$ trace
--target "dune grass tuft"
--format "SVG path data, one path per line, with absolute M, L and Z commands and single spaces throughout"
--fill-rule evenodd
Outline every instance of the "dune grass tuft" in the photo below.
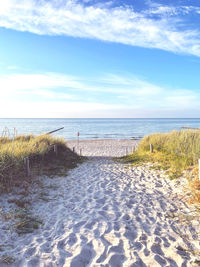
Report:
M 166 174 L 168 174 L 171 179 L 175 179 L 183 175 L 183 171 L 187 171 L 190 186 L 192 190 L 192 196 L 191 203 L 197 202 L 198 204 L 200 201 L 200 182 L 198 176 L 198 159 L 200 159 L 200 131 L 192 130 L 183 130 L 181 131 L 174 131 L 167 133 L 158 133 L 147 136 L 142 139 L 137 150 L 132 154 L 128 155 L 122 159 L 125 161 L 131 163 L 135 165 L 140 165 L 149 162 L 153 163 L 153 168 L 166 170 Z M 150 144 L 154 145 L 153 146 L 153 153 L 150 152 Z
M 170 177 L 175 178 L 181 176 L 182 172 L 192 166 L 194 167 L 197 164 L 200 157 L 200 131 L 190 130 L 184 130 L 182 131 L 173 131 L 169 133 L 158 133 L 147 136 L 142 139 L 136 152 L 132 154 L 125 157 L 125 161 L 134 163 L 139 164 L 146 162 L 151 162 L 155 163 L 155 168 L 167 170 Z M 153 153 L 150 153 L 150 144 L 154 145 L 153 146 Z
M 75 154 L 68 148 L 66 143 L 64 139 L 60 138 L 55 138 L 49 135 L 33 136 L 35 135 L 21 135 L 23 136 L 18 136 L 12 139 L 5 137 L 0 137 L 0 191 L 10 190 L 11 185 L 15 184 L 20 183 L 25 179 L 24 157 L 29 157 L 32 174 L 59 174 L 62 170 L 66 175 L 66 169 L 75 167 L 77 163 L 81 160 L 79 156 Z M 57 143 L 58 151 L 58 155 L 56 156 L 53 150 L 53 145 Z

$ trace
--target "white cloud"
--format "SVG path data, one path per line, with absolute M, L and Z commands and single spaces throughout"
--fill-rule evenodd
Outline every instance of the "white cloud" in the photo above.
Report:
M 0 104 L 0 113 L 2 118 L 41 118 L 131 118 L 136 117 L 140 118 L 142 117 L 146 118 L 157 117 L 197 117 L 200 111 L 199 107 L 194 107 L 184 108 L 179 103 L 179 106 L 163 107 L 162 108 L 153 106 L 154 107 L 131 105 L 133 106 L 123 105 L 103 104 L 99 103 L 71 102 L 55 102 L 57 101 L 47 102 L 28 103 L 24 102 L 20 103 L 15 101 L 5 102 Z
M 35 95 L 47 98 L 64 98 L 69 99 L 71 97 L 67 93 L 63 94 L 63 89 L 66 93 L 69 89 L 75 94 L 79 94 L 84 92 L 99 93 L 104 93 L 117 95 L 120 94 L 127 94 L 133 96 L 140 96 L 155 95 L 161 92 L 162 88 L 145 81 L 143 81 L 134 76 L 130 77 L 123 76 L 111 74 L 107 74 L 102 78 L 97 78 L 89 80 L 85 80 L 78 77 L 75 77 L 63 74 L 53 73 L 41 73 L 37 74 L 14 74 L 0 75 L 0 84 L 3 89 L 1 93 L 1 97 L 6 96 L 9 98 L 12 94 L 16 96 L 19 95 Z M 62 92 L 57 91 L 61 87 Z
M 11 70 L 17 70 L 19 68 L 17 66 L 11 65 L 6 67 L 8 68 L 6 69 Z
M 9 117 L 14 118 L 12 117 L 33 118 L 45 118 L 43 117 L 52 118 L 64 118 L 69 117 L 73 118 L 90 117 L 101 117 L 103 113 L 105 117 L 117 110 L 118 112 L 124 108 L 122 105 L 106 104 L 97 103 L 73 102 L 63 102 L 53 101 L 45 102 L 47 101 L 35 102 L 22 102 L 20 103 L 16 101 L 5 102 L 1 103 L 0 107 L 0 111 L 1 117 L 7 118 Z
M 130 96 L 150 96 L 162 93 L 163 89 L 161 87 L 145 81 L 133 76 L 124 76 L 112 74 L 107 74 L 105 77 L 100 79 L 101 84 L 102 82 L 103 87 L 107 88 L 108 87 L 111 92 L 115 91 L 114 92 L 127 94 Z
M 159 6 L 146 12 L 140 13 L 136 12 L 131 8 L 126 6 L 122 7 L 112 7 L 110 3 L 104 6 L 100 5 L 93 5 L 85 6 L 72 0 L 60 1 L 54 1 L 48 2 L 43 0 L 39 1 L 33 0 L 9 0 L 1 2 L 0 15 L 0 26 L 21 31 L 27 31 L 38 34 L 59 35 L 65 35 L 77 37 L 92 38 L 112 42 L 117 42 L 130 45 L 162 49 L 169 51 L 192 54 L 200 57 L 200 33 L 198 29 L 186 30 L 180 30 L 180 26 L 185 23 L 176 17 L 177 13 L 177 9 L 173 7 Z M 160 18 L 156 20 L 149 16 L 150 13 L 161 14 Z M 185 6 L 184 10 L 191 11 L 191 8 Z
M 39 74 L 9 74 L 0 76 L 1 92 L 1 100 L 5 99 L 9 99 L 24 96 L 22 97 L 32 96 L 36 96 L 38 101 L 40 100 L 39 96 L 46 99 L 69 99 L 73 97 L 65 92 L 59 92 L 58 89 L 61 88 L 66 90 L 71 88 L 75 89 L 77 88 L 81 89 L 82 85 L 76 78 L 76 80 L 72 77 L 67 75 L 51 73 L 41 73 Z
M 162 15 L 168 16 L 185 15 L 191 13 L 191 12 L 199 14 L 200 12 L 200 7 L 190 6 L 179 6 L 167 5 L 163 5 L 153 2 L 155 3 L 150 3 L 150 8 L 144 12 L 145 14 L 150 15 L 157 15 L 164 16 Z
M 158 95 L 166 95 L 170 92 L 171 97 L 181 96 L 184 95 L 188 97 L 192 94 L 194 96 L 193 92 L 189 90 L 173 90 L 160 86 L 156 85 L 130 74 L 118 75 L 120 74 L 105 74 L 101 77 L 86 79 L 80 77 L 72 76 L 66 74 L 54 73 L 35 73 L 29 74 L 21 73 L 0 75 L 1 93 L 1 98 L 14 94 L 15 96 L 24 94 L 25 95 L 34 95 L 43 96 L 47 98 L 70 98 L 70 95 L 67 95 L 66 92 L 73 92 L 74 94 L 87 93 L 91 95 L 97 93 L 106 93 L 112 95 L 121 95 L 123 94 L 128 96 L 143 97 L 154 97 Z
M 194 108 L 194 107 L 198 108 L 200 104 L 200 95 L 192 91 L 188 90 L 174 90 L 176 91 L 172 91 L 168 96 L 166 93 L 165 102 L 166 107 L 171 108 L 183 108 L 187 109 Z
M 27 74 L 21 74 L 0 75 L 1 92 L 0 105 L 0 111 L 1 117 L 94 117 L 134 117 L 134 114 L 145 114 L 146 109 L 146 117 L 151 114 L 158 117 L 159 115 L 168 110 L 169 114 L 173 110 L 179 111 L 185 109 L 198 109 L 200 105 L 200 94 L 191 90 L 181 89 L 172 89 L 159 86 L 133 76 L 134 75 L 124 75 L 108 74 L 103 77 L 86 80 L 80 78 L 58 73 L 49 73 Z M 158 110 L 156 115 L 155 110 Z

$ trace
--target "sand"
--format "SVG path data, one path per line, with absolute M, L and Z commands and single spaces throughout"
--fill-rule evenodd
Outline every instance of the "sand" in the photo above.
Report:
M 136 141 L 127 140 L 121 141 L 102 140 L 100 141 L 81 141 L 75 151 L 82 149 L 83 155 L 88 156 L 88 160 L 69 172 L 67 176 L 50 178 L 43 176 L 33 185 L 27 198 L 33 203 L 27 206 L 34 216 L 43 222 L 39 228 L 28 234 L 17 234 L 14 225 L 19 219 L 14 217 L 14 210 L 18 208 L 15 203 L 7 203 L 10 199 L 22 197 L 17 190 L 15 194 L 5 194 L 0 196 L 1 209 L 0 232 L 0 258 L 10 257 L 10 262 L 15 261 L 8 266 L 39 266 L 46 267 L 63 266 L 76 267 L 93 266 L 97 267 L 140 266 L 199 266 L 194 263 L 200 259 L 198 255 L 200 245 L 199 228 L 199 216 L 194 212 L 192 206 L 188 207 L 182 196 L 182 182 L 174 182 L 169 180 L 162 171 L 150 170 L 149 165 L 138 167 L 134 167 L 115 161 L 110 157 L 123 155 L 133 150 L 133 147 L 137 145 Z M 72 141 L 68 144 L 72 148 L 78 144 Z M 0 262 L 0 267 L 9 265 Z M 10 219 L 5 216 L 10 214 Z

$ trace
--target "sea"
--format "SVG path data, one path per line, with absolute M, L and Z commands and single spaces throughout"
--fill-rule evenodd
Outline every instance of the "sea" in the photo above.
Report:
M 6 135 L 12 137 L 16 135 L 29 134 L 40 135 L 63 127 L 65 128 L 52 134 L 53 136 L 62 137 L 67 140 L 76 140 L 78 137 L 80 140 L 97 139 L 127 139 L 138 140 L 149 134 L 156 133 L 165 133 L 174 130 L 180 130 L 184 127 L 200 128 L 200 118 L 165 118 L 155 118 L 141 119 L 137 118 L 111 119 L 107 118 L 97 119 L 92 118 L 90 119 L 86 118 L 76 119 L 66 118 L 58 119 L 34 118 L 28 119 L 2 118 L 0 121 L 0 136 Z

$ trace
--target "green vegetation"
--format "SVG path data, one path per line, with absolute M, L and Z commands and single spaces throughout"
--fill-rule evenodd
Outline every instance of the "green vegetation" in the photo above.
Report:
M 74 167 L 82 160 L 78 155 L 74 153 L 68 148 L 64 139 L 59 138 L 55 138 L 48 135 L 35 136 L 31 135 L 24 136 L 18 136 L 14 139 L 10 139 L 6 137 L 1 137 L 0 140 L 0 191 L 9 191 L 12 185 L 19 185 L 25 180 L 27 180 L 25 169 L 24 160 L 25 156 L 30 158 L 31 177 L 29 177 L 29 181 L 35 175 L 41 174 L 54 175 L 66 175 L 66 170 Z M 53 149 L 53 144 L 57 145 L 58 152 L 57 157 Z
M 124 159 L 126 162 L 130 162 L 137 165 L 143 163 L 150 162 L 154 163 L 154 168 L 159 169 L 165 169 L 171 178 L 176 178 L 182 175 L 182 172 L 187 169 L 193 167 L 197 164 L 200 157 L 200 131 L 190 130 L 184 130 L 182 131 L 173 131 L 169 133 L 158 133 L 147 136 L 142 139 L 136 152 L 132 154 L 125 157 Z M 153 146 L 153 153 L 150 152 L 150 144 L 154 145 Z
M 198 159 L 200 159 L 200 131 L 194 130 L 183 130 L 181 131 L 173 131 L 169 133 L 158 133 L 147 136 L 142 139 L 137 150 L 133 153 L 123 158 L 124 161 L 131 163 L 135 165 L 140 165 L 148 162 L 153 163 L 151 168 L 157 169 L 161 169 L 166 170 L 166 174 L 168 174 L 169 178 L 174 179 L 182 176 L 184 170 L 186 172 L 189 183 L 189 186 L 191 190 L 191 197 L 189 201 L 191 203 L 200 203 L 200 181 L 198 177 L 199 168 L 198 165 Z M 153 153 L 150 152 L 150 144 L 154 145 L 153 146 Z

